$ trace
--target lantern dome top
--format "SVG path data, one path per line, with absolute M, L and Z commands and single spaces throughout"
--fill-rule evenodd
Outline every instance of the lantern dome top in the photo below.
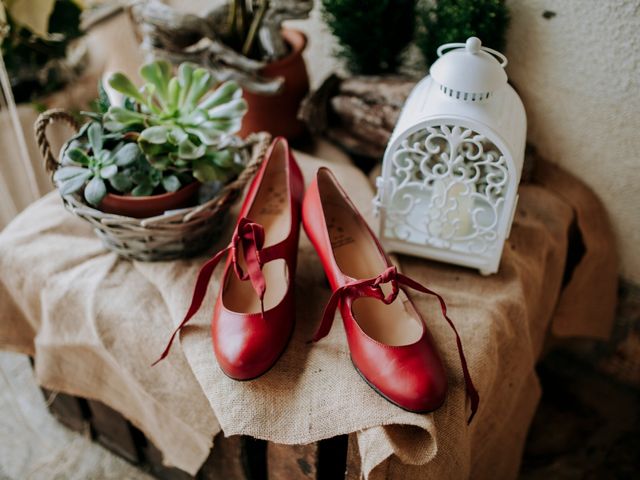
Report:
M 507 82 L 507 76 L 503 68 L 507 65 L 507 59 L 503 54 L 487 47 L 483 47 L 480 40 L 476 37 L 471 37 L 464 43 L 452 43 L 441 45 L 436 52 L 440 58 L 430 67 L 430 74 L 434 81 L 440 85 L 442 91 L 453 97 L 463 100 L 475 101 L 485 99 L 492 93 L 502 88 Z M 445 54 L 445 50 L 451 50 Z

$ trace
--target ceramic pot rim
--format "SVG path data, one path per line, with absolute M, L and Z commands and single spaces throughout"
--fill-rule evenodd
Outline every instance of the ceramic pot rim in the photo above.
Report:
M 186 189 L 190 189 L 200 185 L 200 181 L 195 180 L 194 181 L 173 192 L 167 192 L 159 194 L 153 195 L 144 196 L 122 195 L 109 192 L 107 196 L 113 199 L 129 202 L 136 203 L 141 203 L 146 201 L 150 201 L 163 200 L 176 194 Z
M 278 69 L 283 67 L 294 61 L 301 56 L 307 44 L 307 36 L 301 31 L 296 29 L 284 28 L 280 31 L 284 39 L 291 48 L 291 52 L 287 56 L 265 65 L 264 69 Z

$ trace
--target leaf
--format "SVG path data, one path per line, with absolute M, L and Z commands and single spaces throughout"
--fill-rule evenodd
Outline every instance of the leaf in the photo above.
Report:
M 111 157 L 111 152 L 106 150 L 102 150 L 96 155 L 94 155 L 94 158 L 98 157 L 97 158 L 99 164 L 109 164 L 113 163 L 113 159 Z
M 149 179 L 148 174 L 147 172 L 137 171 L 131 175 L 131 179 L 132 179 L 134 183 L 139 184 L 146 183 L 150 183 Z
M 221 151 L 217 151 L 212 153 L 208 155 L 215 164 L 220 167 L 225 168 L 230 168 L 234 166 L 235 162 L 235 157 L 233 153 L 229 150 L 223 150 Z
M 201 145 L 197 146 L 192 142 L 188 139 L 179 144 L 178 150 L 178 154 L 180 158 L 185 159 L 191 159 L 189 160 L 197 159 L 201 157 L 205 154 L 206 150 L 206 145 Z
M 133 196 L 150 196 L 153 191 L 153 186 L 149 183 L 145 182 L 138 185 L 134 188 L 131 192 Z
M 102 129 L 101 125 L 96 122 L 92 122 L 88 130 L 88 137 L 95 157 L 95 155 L 102 151 L 103 144 Z
M 247 104 L 245 100 L 241 98 L 239 98 L 213 108 L 208 111 L 208 117 L 211 119 L 223 119 L 239 117 L 243 116 L 247 112 L 248 108 Z
M 82 111 L 84 112 L 79 112 L 84 116 L 88 117 L 91 119 L 95 121 L 100 122 L 102 121 L 103 115 L 102 113 L 90 112 L 86 112 Z M 96 108 L 100 108 L 97 104 L 97 99 L 95 102 L 96 104 Z
M 102 168 L 100 171 L 100 177 L 104 179 L 108 179 L 111 178 L 118 173 L 118 169 L 117 165 L 113 164 L 107 166 Z
M 197 127 L 187 128 L 186 131 L 191 134 L 196 136 L 204 144 L 209 145 L 213 145 L 219 141 L 224 134 L 228 133 L 228 128 L 230 124 L 228 121 L 207 121 Z
M 111 106 L 104 117 L 104 124 L 105 128 L 111 131 L 117 131 L 129 126 L 143 124 L 146 118 L 146 115 L 140 113 L 131 111 L 125 108 L 116 106 Z
M 108 111 L 109 107 L 111 107 L 111 103 L 109 98 L 104 88 L 104 83 L 100 80 L 98 83 L 98 98 L 96 102 L 96 105 L 99 113 L 104 114 Z
M 153 144 L 162 144 L 167 142 L 167 136 L 170 131 L 170 127 L 159 125 L 146 128 L 146 129 L 141 132 L 139 139 Z
M 208 110 L 214 107 L 228 102 L 234 99 L 240 98 L 242 95 L 242 90 L 235 81 L 227 81 L 221 85 L 213 92 L 204 99 L 198 106 L 199 109 Z
M 167 156 L 155 156 L 148 159 L 149 163 L 157 170 L 164 171 L 169 167 L 171 163 L 171 159 Z
M 82 167 L 74 166 L 65 166 L 67 167 L 62 167 L 57 170 L 56 171 L 53 176 L 54 181 L 59 182 L 63 182 L 80 175 L 86 175 L 91 176 L 92 172 L 88 169 Z
M 140 156 L 141 152 L 138 144 L 134 143 L 127 143 L 121 148 L 116 152 L 114 157 L 117 166 L 122 167 L 132 165 Z
M 186 131 L 179 127 L 173 127 L 168 135 L 168 139 L 170 143 L 177 145 L 189 138 Z
M 191 88 L 193 74 L 195 69 L 195 65 L 188 62 L 184 62 L 179 66 L 178 71 L 178 81 L 181 88 L 178 104 L 181 108 Z
M 174 175 L 169 175 L 171 176 L 164 177 L 162 180 L 162 185 L 164 189 L 168 192 L 174 192 L 180 189 L 181 185 L 180 180 Z
M 151 184 L 155 187 L 159 185 L 162 179 L 163 175 L 161 171 L 157 169 L 153 168 L 151 168 L 149 172 L 149 177 Z
M 199 125 L 208 120 L 207 112 L 203 110 L 198 110 L 196 109 L 186 116 L 181 118 L 180 121 L 183 125 L 190 125 L 195 126 Z
M 143 141 L 138 142 L 140 148 L 147 158 L 154 156 L 162 155 L 168 151 L 177 150 L 175 146 L 168 144 L 154 144 Z
M 96 207 L 98 206 L 106 194 L 107 193 L 106 186 L 104 182 L 100 177 L 94 176 L 84 189 L 84 196 L 88 203 Z
M 173 77 L 169 82 L 168 91 L 168 102 L 170 110 L 173 112 L 178 108 L 179 97 L 181 92 L 181 88 L 178 81 L 177 77 Z
M 232 134 L 236 132 L 241 128 L 242 124 L 242 118 L 234 118 L 230 119 L 226 119 L 212 120 L 211 121 L 219 131 L 223 132 L 227 134 Z
M 85 152 L 78 148 L 74 148 L 67 151 L 65 155 L 67 157 L 73 162 L 77 163 L 77 164 L 89 166 L 91 160 L 89 156 Z
M 217 170 L 211 163 L 206 160 L 199 160 L 194 163 L 193 174 L 194 177 L 201 182 L 204 183 L 219 179 L 219 176 Z
M 70 177 L 65 180 L 61 180 L 58 186 L 61 195 L 68 195 L 73 193 L 79 190 L 84 186 L 88 179 L 92 177 L 93 173 L 88 170 L 84 170 L 84 173 Z
M 127 96 L 135 99 L 141 103 L 145 103 L 145 100 L 138 90 L 128 77 L 121 73 L 118 72 L 111 75 L 108 80 L 108 84 L 117 91 Z
M 157 60 L 142 66 L 140 70 L 140 76 L 149 84 L 153 85 L 156 90 L 157 96 L 164 108 L 169 105 L 169 83 L 171 76 L 171 66 L 167 61 L 161 60 Z
M 214 81 L 210 73 L 206 70 L 202 68 L 197 68 L 193 74 L 192 84 L 183 104 L 181 109 L 183 113 L 188 113 L 191 111 L 202 96 L 209 91 Z
M 129 176 L 122 172 L 115 174 L 110 180 L 109 178 L 109 182 L 114 189 L 121 193 L 128 193 L 133 186 L 133 181 Z

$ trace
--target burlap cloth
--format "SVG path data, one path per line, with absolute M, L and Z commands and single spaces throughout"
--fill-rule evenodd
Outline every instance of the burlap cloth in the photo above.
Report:
M 301 239 L 296 287 L 298 306 L 296 332 L 285 354 L 269 373 L 252 382 L 235 382 L 224 376 L 216 365 L 209 339 L 209 321 L 222 267 L 209 289 L 209 300 L 185 330 L 169 357 L 154 369 L 148 366 L 161 352 L 173 326 L 179 322 L 189 302 L 197 268 L 203 258 L 179 262 L 145 263 L 124 261 L 105 251 L 86 224 L 65 212 L 56 193 L 45 196 L 15 219 L 0 235 L 0 346 L 35 355 L 37 380 L 48 388 L 99 400 L 124 414 L 160 448 L 167 462 L 194 474 L 208 454 L 214 435 L 222 429 L 226 435 L 245 434 L 282 443 L 304 443 L 355 431 L 364 474 L 370 478 L 507 478 L 516 476 L 526 432 L 541 393 L 533 368 L 550 325 L 560 334 L 606 337 L 611 323 L 615 299 L 615 251 L 603 207 L 586 187 L 556 168 L 545 165 L 538 184 L 521 185 L 519 206 L 498 274 L 485 278 L 473 271 L 407 257 L 398 258 L 402 271 L 444 295 L 462 338 L 472 377 L 480 393 L 480 408 L 472 424 L 467 427 L 468 408 L 453 334 L 430 299 L 414 295 L 447 365 L 451 388 L 444 406 L 431 415 L 410 414 L 384 401 L 362 381 L 352 367 L 341 323 L 337 318 L 330 336 L 316 345 L 307 345 L 329 295 L 319 262 L 304 234 Z M 351 165 L 330 164 L 365 216 L 371 213 L 371 191 L 367 179 Z M 578 227 L 585 250 L 563 289 L 563 275 L 572 223 Z M 300 158 L 307 181 L 323 162 L 306 157 Z

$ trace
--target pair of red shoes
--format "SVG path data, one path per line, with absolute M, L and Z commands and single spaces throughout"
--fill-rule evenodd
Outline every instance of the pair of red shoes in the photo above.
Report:
M 203 265 L 198 275 L 192 303 L 183 321 L 174 332 L 159 361 L 166 357 L 176 335 L 201 306 L 213 271 L 224 255 L 228 256 L 214 312 L 211 329 L 213 346 L 219 364 L 225 374 L 235 380 L 249 380 L 261 376 L 274 365 L 285 349 L 293 331 L 295 320 L 294 282 L 296 269 L 300 219 L 320 258 L 333 292 L 313 340 L 318 341 L 330 332 L 336 309 L 340 307 L 353 364 L 365 381 L 386 399 L 400 407 L 413 412 L 427 412 L 438 408 L 444 401 L 447 389 L 446 374 L 425 323 L 406 292 L 408 288 L 438 297 L 443 315 L 455 333 L 468 395 L 471 401 L 471 420 L 477 408 L 479 399 L 469 374 L 460 339 L 451 320 L 447 317 L 445 303 L 439 295 L 398 272 L 385 253 L 376 237 L 328 168 L 320 168 L 305 195 L 303 177 L 285 139 L 277 137 L 272 144 L 260 169 L 249 188 L 230 244 Z

